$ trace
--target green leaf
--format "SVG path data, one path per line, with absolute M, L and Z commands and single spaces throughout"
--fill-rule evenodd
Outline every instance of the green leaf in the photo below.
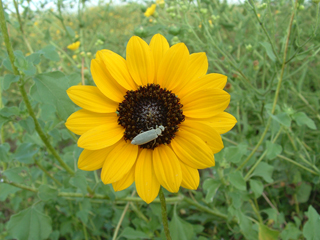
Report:
M 284 230 L 281 232 L 280 236 L 282 240 L 292 240 L 299 239 L 301 232 L 293 223 L 289 222 L 286 226 Z
M 74 177 L 70 178 L 69 183 L 73 186 L 79 188 L 82 192 L 84 194 L 88 193 L 87 192 L 87 181 L 85 177 L 81 175 L 77 175 Z
M 250 179 L 249 181 L 250 187 L 252 191 L 254 194 L 255 198 L 259 198 L 262 195 L 264 187 L 263 183 L 261 181 Z
M 320 238 L 320 230 L 319 232 L 320 226 L 320 216 L 314 208 L 310 205 L 308 209 L 308 212 L 305 213 L 308 218 L 308 221 L 304 224 L 303 229 L 303 236 L 308 240 L 319 240 Z
M 205 199 L 206 202 L 212 202 L 215 195 L 221 184 L 221 182 L 217 181 L 217 180 L 209 178 L 210 179 L 206 179 L 203 184 L 203 189 L 208 192 L 207 193 Z
M 12 215 L 7 225 L 10 236 L 19 240 L 38 240 L 47 239 L 50 234 L 52 230 L 51 223 L 51 218 L 48 216 L 42 213 L 34 207 L 29 208 L 24 210 L 18 213 L 19 214 Z
M 7 143 L 3 143 L 5 144 L 1 144 L 0 147 L 0 160 L 4 162 L 8 162 L 10 159 L 9 154 L 8 154 L 10 149 L 10 145 Z
M 235 147 L 235 146 L 228 147 L 224 149 L 224 155 L 225 159 L 229 162 L 237 163 L 241 161 L 242 156 L 247 152 L 247 145 L 245 144 L 239 144 L 239 145 Z
M 274 143 L 273 143 L 270 141 L 266 141 L 267 154 L 266 157 L 271 160 L 272 159 L 274 159 L 277 155 L 281 154 L 282 150 L 282 146 L 278 144 Z
M 194 232 L 193 225 L 185 221 L 178 216 L 175 210 L 174 211 L 173 216 L 169 224 L 169 227 L 172 239 L 179 240 L 189 240 L 193 239 Z
M 26 119 L 19 121 L 20 126 L 24 129 L 30 134 L 32 134 L 33 133 L 35 129 L 35 125 L 33 120 L 29 115 Z
M 50 188 L 48 185 L 41 185 L 39 188 L 38 195 L 41 200 L 46 201 L 54 199 L 58 196 L 58 191 L 55 189 Z
M 69 79 L 61 72 L 51 72 L 49 73 L 39 74 L 34 77 L 35 84 L 31 87 L 31 94 L 34 99 L 42 103 L 42 104 L 46 104 L 51 105 L 55 107 L 59 115 L 63 119 L 67 119 L 71 113 L 73 113 L 75 109 L 75 105 L 71 101 L 67 95 L 66 91 L 69 87 Z
M 150 237 L 148 235 L 141 231 L 136 230 L 130 227 L 125 227 L 123 231 L 120 236 L 122 236 L 128 239 L 150 239 Z
M 13 156 L 13 158 L 22 163 L 29 164 L 33 164 L 34 162 L 33 156 L 39 151 L 39 149 L 35 144 L 31 143 L 21 143 L 23 144 L 19 145 L 15 152 Z
M 11 194 L 15 193 L 21 189 L 14 186 L 10 185 L 6 183 L 2 183 L 1 181 L 0 186 L 0 201 L 5 201 L 9 194 Z
M 20 78 L 21 77 L 11 74 L 7 74 L 4 76 L 3 85 L 3 90 L 5 90 L 9 89 L 10 85 L 15 82 L 18 82 Z
M 271 115 L 272 118 L 284 126 L 289 128 L 291 125 L 291 119 L 287 113 L 283 112 L 281 113 L 280 113 L 276 115 Z
M 260 223 L 259 226 L 259 240 L 276 240 L 278 239 L 279 231 L 271 229 L 263 224 Z
M 273 173 L 274 167 L 264 162 L 261 162 L 256 168 L 253 173 L 252 175 L 259 176 L 261 176 L 266 182 L 271 183 L 275 180 L 272 179 L 272 175 Z
M 59 61 L 60 59 L 60 57 L 55 48 L 53 45 L 49 45 L 45 47 L 39 51 L 38 52 L 44 55 L 44 57 L 52 61 Z
M 8 179 L 9 180 L 16 183 L 20 183 L 24 182 L 24 178 L 21 176 L 20 175 L 21 171 L 27 171 L 27 168 L 25 167 L 16 167 L 8 169 L 3 172 L 3 176 L 4 174 Z
M 0 115 L 4 117 L 8 117 L 7 118 L 12 116 L 16 116 L 19 115 L 20 111 L 18 107 L 14 106 L 12 107 L 5 107 L 0 110 Z
M 15 51 L 14 53 L 15 57 L 15 61 L 14 63 L 16 67 L 17 67 L 19 71 L 22 71 L 25 75 L 30 76 L 34 75 L 36 73 L 36 69 L 31 61 L 29 61 L 26 59 L 21 51 Z
M 246 191 L 246 183 L 243 177 L 240 172 L 233 172 L 228 175 L 229 180 L 232 185 L 239 190 Z
M 304 203 L 308 201 L 311 193 L 312 187 L 308 184 L 306 182 L 302 182 L 300 186 L 297 189 L 297 199 L 299 203 Z
M 276 61 L 276 57 L 272 49 L 272 47 L 270 43 L 266 42 L 260 42 L 260 44 L 264 47 L 269 58 L 274 62 Z
M 313 130 L 316 130 L 317 128 L 313 120 L 307 116 L 304 112 L 298 112 L 292 115 L 293 118 L 296 122 L 298 126 L 306 125 L 309 128 Z

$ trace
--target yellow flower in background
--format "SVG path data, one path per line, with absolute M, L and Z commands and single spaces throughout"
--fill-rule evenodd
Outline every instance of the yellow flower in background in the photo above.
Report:
M 83 170 L 90 171 L 101 169 L 101 178 L 104 184 L 111 184 L 116 192 L 127 188 L 134 182 L 139 196 L 147 203 L 152 202 L 157 196 L 161 185 L 171 192 L 178 192 L 181 186 L 188 189 L 197 189 L 199 182 L 199 169 L 215 166 L 214 154 L 220 151 L 224 146 L 220 135 L 232 129 L 237 120 L 230 114 L 224 111 L 229 105 L 230 95 L 223 90 L 227 80 L 226 76 L 216 73 L 206 74 L 208 69 L 208 61 L 205 52 L 190 54 L 184 43 L 179 43 L 170 47 L 166 39 L 161 34 L 155 34 L 149 45 L 136 35 L 129 40 L 126 51 L 126 59 L 109 50 L 101 50 L 96 53 L 96 58 L 91 61 L 91 72 L 96 86 L 72 86 L 67 91 L 70 99 L 83 109 L 74 113 L 67 119 L 66 127 L 76 134 L 81 135 L 78 141 L 78 146 L 84 149 L 81 154 L 78 161 L 78 167 Z
M 156 0 L 156 4 L 160 6 L 162 8 L 164 8 L 165 4 L 165 1 L 163 0 Z
M 78 49 L 80 46 L 80 41 L 78 41 L 76 42 L 71 44 L 67 46 L 67 48 L 74 51 Z
M 156 5 L 157 4 L 152 4 L 151 7 L 147 8 L 146 12 L 143 14 L 147 17 L 150 17 L 151 16 L 155 13 Z

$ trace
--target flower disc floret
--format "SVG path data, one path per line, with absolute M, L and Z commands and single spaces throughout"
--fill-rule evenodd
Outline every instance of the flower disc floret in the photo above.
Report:
M 180 123 L 184 121 L 185 117 L 183 114 L 182 105 L 179 98 L 175 94 L 168 90 L 161 88 L 159 84 L 149 84 L 146 86 L 140 86 L 138 90 L 134 91 L 127 91 L 127 94 L 124 96 L 125 100 L 119 104 L 119 108 L 117 109 L 118 117 L 118 124 L 125 128 L 124 137 L 125 140 L 131 140 L 140 133 L 156 128 L 156 126 L 164 126 L 165 128 L 161 135 L 153 143 L 153 141 L 139 146 L 142 148 L 153 149 L 161 144 L 170 144 L 175 135 L 178 130 Z

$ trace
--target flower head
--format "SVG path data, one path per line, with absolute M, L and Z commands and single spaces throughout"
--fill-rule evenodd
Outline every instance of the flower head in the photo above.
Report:
M 74 51 L 78 49 L 80 46 L 80 41 L 76 41 L 78 42 L 75 42 L 67 46 L 67 48 Z
M 218 152 L 224 147 L 220 134 L 227 132 L 235 125 L 237 119 L 224 111 L 229 105 L 230 95 L 223 90 L 227 80 L 226 76 L 215 73 L 207 74 L 208 64 L 206 53 L 195 53 L 190 55 L 185 44 L 179 43 L 170 47 L 166 39 L 161 34 L 156 34 L 152 39 L 149 45 L 139 37 L 132 37 L 127 44 L 126 59 L 109 50 L 98 51 L 91 63 L 91 72 L 96 86 L 73 86 L 66 91 L 72 101 L 83 108 L 70 116 L 66 123 L 68 129 L 81 136 L 78 141 L 78 146 L 84 149 L 79 158 L 78 165 L 80 169 L 90 171 L 102 168 L 101 179 L 106 184 L 112 184 L 115 191 L 119 191 L 129 187 L 134 181 L 139 195 L 146 203 L 152 202 L 158 194 L 161 185 L 171 192 L 178 192 L 180 186 L 189 189 L 197 189 L 199 182 L 199 176 L 198 169 L 204 169 L 215 165 L 214 154 Z M 130 143 L 138 134 L 140 139 L 136 145 Z
M 149 6 L 144 14 L 146 17 L 150 17 L 151 16 L 155 13 L 156 5 L 157 4 L 152 4 L 150 8 Z

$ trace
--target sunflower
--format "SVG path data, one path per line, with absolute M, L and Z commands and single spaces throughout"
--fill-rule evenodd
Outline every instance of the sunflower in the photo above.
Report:
M 197 189 L 199 182 L 199 169 L 215 166 L 214 154 L 220 151 L 224 146 L 220 135 L 232 129 L 237 120 L 230 114 L 224 111 L 229 105 L 230 95 L 222 90 L 226 83 L 227 77 L 221 74 L 213 73 L 206 75 L 208 67 L 208 61 L 205 53 L 195 53 L 190 55 L 185 43 L 179 43 L 170 47 L 166 39 L 161 34 L 155 34 L 149 45 L 139 37 L 134 36 L 128 42 L 126 52 L 126 59 L 109 50 L 101 50 L 97 52 L 96 57 L 91 63 L 91 72 L 96 86 L 72 86 L 67 91 L 70 99 L 82 109 L 74 113 L 67 119 L 66 127 L 76 134 L 81 135 L 78 141 L 78 146 L 84 149 L 81 154 L 78 161 L 78 167 L 83 170 L 90 171 L 101 169 L 101 178 L 104 184 L 111 184 L 116 192 L 128 188 L 134 181 L 139 195 L 146 203 L 152 202 L 158 194 L 161 185 L 171 192 L 178 192 L 180 186 L 189 189 Z M 147 131 L 153 132 L 158 130 L 161 134 L 150 141 L 141 145 L 134 145 L 130 142 L 138 135 Z

